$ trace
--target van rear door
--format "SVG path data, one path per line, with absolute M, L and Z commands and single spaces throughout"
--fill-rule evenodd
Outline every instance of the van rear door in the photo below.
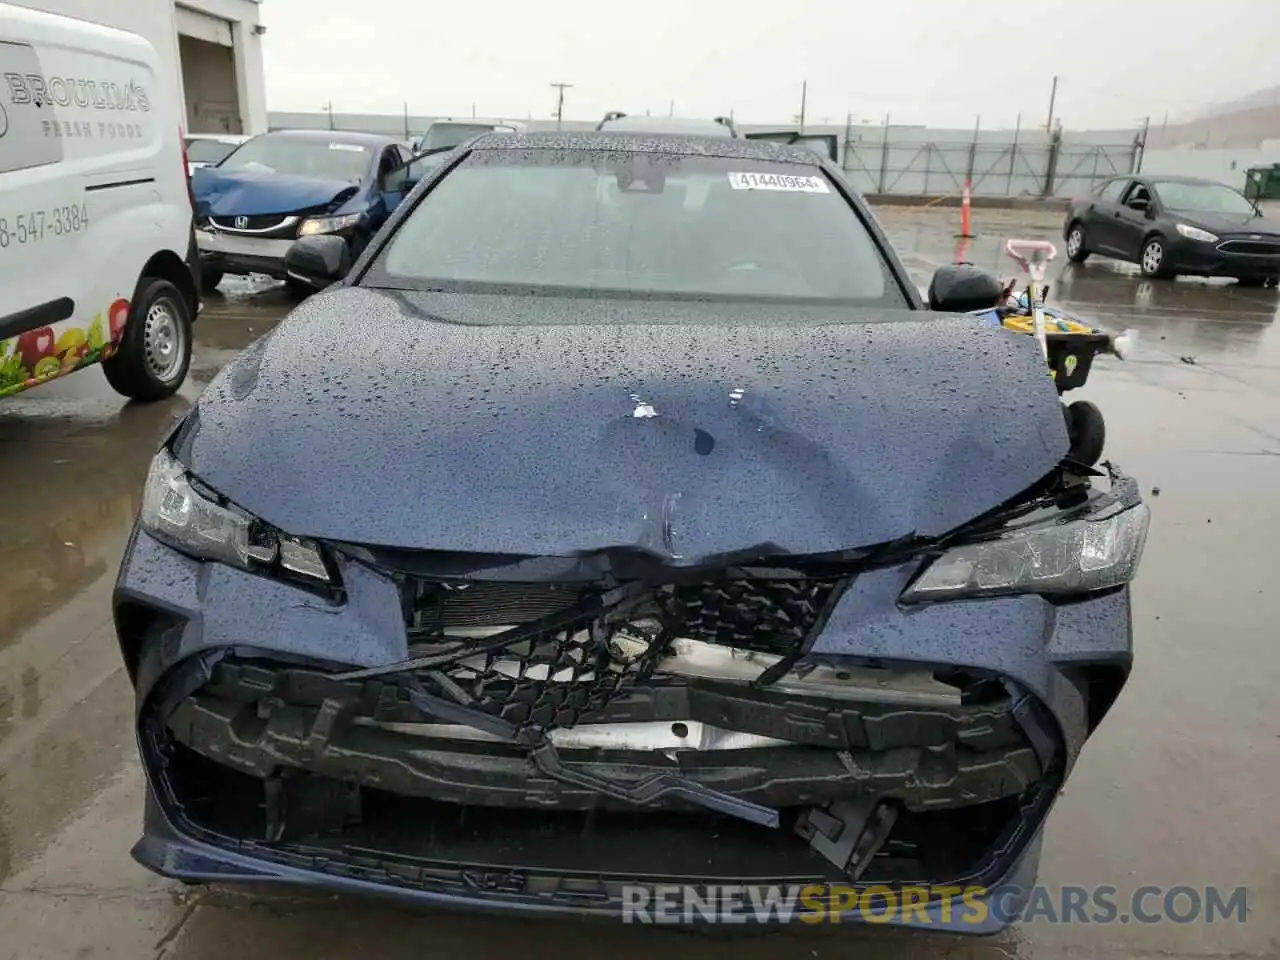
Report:
M 102 359 L 118 345 L 142 267 L 160 250 L 171 249 L 182 259 L 191 227 L 189 205 L 175 205 L 184 181 L 175 141 L 178 131 L 170 128 L 156 76 L 154 51 L 140 38 L 122 32 L 0 4 L 0 115 L 4 129 L 0 139 L 0 396 Z M 174 158 L 163 171 L 160 161 L 169 153 Z
M 69 320 L 74 313 L 78 279 L 67 279 L 66 257 L 74 250 L 74 235 L 86 217 L 85 204 L 78 198 L 73 216 L 72 203 L 58 195 L 49 172 L 56 171 L 64 156 L 63 138 L 47 135 L 49 110 L 35 106 L 31 83 L 44 77 L 36 50 L 29 42 L 0 41 L 0 139 L 0 345 L 0 380 L 0 395 L 14 390 L 33 374 L 32 368 L 44 357 L 54 355 L 54 325 Z M 39 95 L 48 96 L 47 87 Z

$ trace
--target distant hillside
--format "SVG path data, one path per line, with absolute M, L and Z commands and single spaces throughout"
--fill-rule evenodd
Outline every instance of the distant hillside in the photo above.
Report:
M 1158 148 L 1189 146 L 1194 145 L 1202 148 L 1259 147 L 1263 141 L 1280 139 L 1280 86 L 1262 90 L 1238 99 L 1207 107 L 1169 123 L 1153 122 L 1147 147 Z
M 1201 108 L 1184 117 L 1178 117 L 1179 121 L 1191 122 L 1214 119 L 1226 115 L 1268 107 L 1280 107 L 1280 85 L 1256 92 L 1242 98 Z

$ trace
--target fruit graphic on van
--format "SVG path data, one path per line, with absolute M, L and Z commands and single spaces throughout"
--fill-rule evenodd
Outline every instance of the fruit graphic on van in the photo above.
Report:
M 51 327 L 42 327 L 19 335 L 17 346 L 17 352 L 21 355 L 23 366 L 29 370 L 34 370 L 39 361 L 54 354 L 55 338 Z
M 33 376 L 37 379 L 43 379 L 55 376 L 60 372 L 61 368 L 57 356 L 46 356 L 41 359 L 34 365 L 33 372 Z
M 108 316 L 111 342 L 118 342 L 122 336 L 129 315 L 129 301 L 121 298 L 114 301 L 108 309 Z
M 84 330 L 77 328 L 69 328 L 58 338 L 54 352 L 60 356 L 72 352 L 80 352 L 87 342 L 87 338 Z
M 94 319 L 89 328 L 88 335 L 88 343 L 91 350 L 100 350 L 105 344 L 105 340 L 101 315 L 99 313 Z

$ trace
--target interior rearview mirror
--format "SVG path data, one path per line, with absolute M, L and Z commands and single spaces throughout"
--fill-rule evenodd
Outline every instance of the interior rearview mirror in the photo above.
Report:
M 929 309 L 940 312 L 961 313 L 993 308 L 999 304 L 1004 288 L 999 279 L 987 272 L 971 264 L 961 263 L 944 265 L 935 272 L 929 286 L 928 293 Z
M 340 237 L 329 235 L 314 235 L 300 238 L 286 251 L 285 262 L 286 272 L 291 280 L 299 281 L 316 290 L 322 289 L 345 276 L 350 266 L 350 253 L 346 242 Z

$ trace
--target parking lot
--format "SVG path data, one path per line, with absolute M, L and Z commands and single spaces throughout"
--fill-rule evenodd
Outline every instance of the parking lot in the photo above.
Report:
M 1274 702 L 1280 671 L 1275 546 L 1280 536 L 1280 291 L 1221 283 L 1144 281 L 1130 268 L 1092 259 L 1085 267 L 1053 268 L 1049 301 L 1113 329 L 1137 329 L 1138 354 L 1126 363 L 1104 357 L 1083 392 L 1107 413 L 1109 455 L 1140 480 L 1155 517 L 1134 596 L 1137 664 L 1129 685 L 1083 756 L 1047 829 L 1041 883 L 1054 885 L 1248 887 L 1246 923 L 1028 924 L 989 941 L 897 932 L 880 928 L 788 931 L 729 937 L 635 928 L 523 922 L 491 917 L 410 914 L 376 903 L 228 889 L 191 889 L 157 879 L 133 864 L 127 853 L 138 834 L 143 788 L 131 731 L 132 701 L 110 623 L 110 593 L 150 457 L 166 428 L 232 356 L 284 317 L 293 302 L 280 287 L 229 280 L 204 303 L 189 380 L 177 398 L 153 406 L 125 408 L 95 369 L 0 403 L 0 625 L 0 957 L 345 957 L 488 956 L 509 949 L 531 958 L 585 951 L 618 957 L 875 957 L 1272 956 L 1280 953 L 1280 872 L 1273 853 L 1280 830 L 1280 736 Z M 918 283 L 955 256 L 958 215 L 954 209 L 883 208 L 876 212 Z M 1060 216 L 981 209 L 967 259 L 1010 277 L 1012 265 L 999 252 L 1006 236 L 1059 238 Z

